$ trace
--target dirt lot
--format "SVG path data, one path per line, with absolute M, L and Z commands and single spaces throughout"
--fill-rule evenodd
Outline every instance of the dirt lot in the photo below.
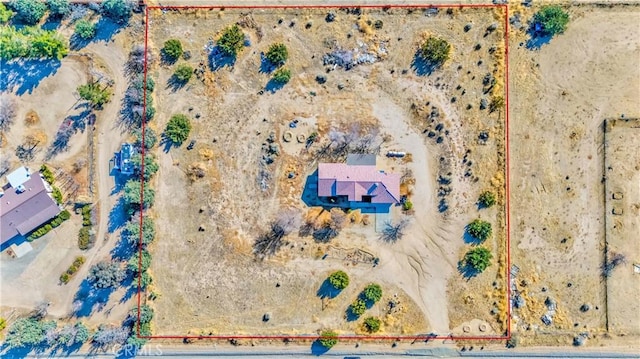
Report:
M 193 333 L 247 334 L 310 333 L 329 327 L 348 333 L 360 332 L 361 321 L 345 321 L 345 310 L 368 282 L 382 283 L 385 297 L 367 313 L 385 318 L 384 332 L 402 334 L 435 332 L 443 335 L 455 330 L 481 334 L 502 333 L 505 319 L 504 236 L 504 111 L 479 110 L 480 99 L 492 96 L 483 83 L 484 76 L 495 77 L 494 94 L 502 94 L 503 30 L 500 9 L 444 10 L 431 14 L 422 10 L 365 10 L 360 16 L 336 10 L 335 22 L 325 22 L 326 11 L 264 10 L 244 14 L 232 10 L 150 12 L 150 43 L 157 59 L 164 40 L 179 38 L 191 56 L 188 62 L 203 73 L 182 88 L 166 87 L 175 65 L 155 63 L 149 73 L 158 85 L 155 94 L 159 113 L 152 126 L 161 130 L 172 114 L 186 113 L 195 127 L 184 146 L 157 151 L 160 164 L 154 213 L 158 227 L 158 240 L 152 245 L 154 290 L 160 294 L 154 305 L 156 312 L 155 333 L 159 335 Z M 416 180 L 409 190 L 414 207 L 409 229 L 402 239 L 393 245 L 379 241 L 372 224 L 350 224 L 329 245 L 317 243 L 310 237 L 288 236 L 289 245 L 276 256 L 258 262 L 252 253 L 252 244 L 280 209 L 290 207 L 307 212 L 301 197 L 305 178 L 317 168 L 313 155 L 327 140 L 331 128 L 348 129 L 355 123 L 361 132 L 378 128 L 383 141 L 379 152 L 404 151 L 411 155 L 405 160 L 378 159 L 379 167 L 398 174 L 409 168 Z M 464 225 L 477 216 L 492 222 L 494 235 L 486 244 L 494 250 L 494 264 L 484 273 L 468 280 L 458 273 L 457 263 L 468 247 L 463 239 Z M 212 70 L 207 48 L 222 28 L 239 21 L 252 44 L 244 48 L 233 66 Z M 418 45 L 427 33 L 444 37 L 453 45 L 451 60 L 441 70 L 427 76 L 411 66 Z M 292 81 L 277 91 L 264 90 L 270 76 L 260 71 L 260 54 L 276 41 L 286 43 L 290 55 L 286 66 L 292 70 Z M 322 65 L 322 56 L 338 47 L 373 52 L 380 58 L 374 64 L 364 64 L 347 71 Z M 342 268 L 350 274 L 353 284 L 326 304 L 315 294 L 329 272 Z M 282 136 L 294 118 L 304 124 L 292 131 L 308 136 L 315 129 L 320 139 L 306 151 L 303 144 L 285 143 Z M 275 143 L 284 149 L 270 166 L 261 165 L 262 148 L 273 131 Z M 476 203 L 479 192 L 492 188 L 498 195 L 498 206 L 478 211 Z M 379 266 L 345 260 L 358 248 L 380 259 Z M 438 176 L 449 177 L 451 193 L 440 196 Z M 401 309 L 386 317 L 389 301 L 399 300 Z M 193 168 L 202 168 L 204 178 L 193 177 Z M 400 208 L 392 209 L 391 219 L 401 218 Z M 269 173 L 261 190 L 261 168 Z M 481 130 L 488 133 L 488 141 L 477 140 Z M 324 85 L 315 82 L 318 75 L 327 76 Z M 261 322 L 264 313 L 272 314 L 269 323 Z M 382 19 L 382 28 L 376 30 L 371 24 Z M 192 151 L 187 151 L 186 143 L 197 141 Z
M 601 276 L 605 229 L 603 174 L 604 163 L 603 124 L 605 118 L 625 116 L 632 117 L 640 113 L 638 80 L 640 71 L 635 60 L 640 57 L 640 31 L 637 25 L 640 20 L 640 9 L 636 6 L 595 7 L 590 4 L 570 7 L 571 20 L 567 31 L 536 50 L 526 49 L 526 35 L 520 31 L 514 31 L 510 42 L 511 182 L 511 234 L 512 262 L 522 269 L 516 279 L 517 288 L 526 294 L 526 307 L 515 311 L 513 329 L 528 343 L 569 345 L 575 334 L 583 332 L 593 335 L 606 330 L 606 286 Z M 544 303 L 548 296 L 557 303 L 557 312 L 551 325 L 545 327 L 540 318 L 548 311 Z M 512 10 L 523 14 L 525 20 L 536 8 Z M 637 149 L 637 144 L 630 140 L 625 146 Z M 580 311 L 584 303 L 589 306 L 589 311 Z

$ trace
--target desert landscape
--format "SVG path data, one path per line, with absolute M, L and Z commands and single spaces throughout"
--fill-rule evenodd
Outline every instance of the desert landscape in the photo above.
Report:
M 575 351 L 601 356 L 633 357 L 638 348 L 640 295 L 640 177 L 640 67 L 640 4 L 621 2 L 521 2 L 475 8 L 459 6 L 426 7 L 242 8 L 165 8 L 122 0 L 83 4 L 59 0 L 16 0 L 0 5 L 0 143 L 2 234 L 0 265 L 0 355 L 10 358 L 35 353 L 54 357 L 101 352 L 129 356 L 159 348 L 168 353 L 229 350 L 245 355 L 286 345 L 292 353 L 347 355 L 376 350 L 402 355 L 424 348 L 450 350 L 452 355 L 474 350 L 562 355 Z M 33 213 L 10 202 L 27 198 L 36 180 L 56 214 Z M 171 5 L 206 5 L 200 0 L 181 0 Z M 29 230 L 5 231 L 17 221 Z
M 373 10 L 343 9 L 329 12 L 318 10 L 209 10 L 151 11 L 149 18 L 149 39 L 155 59 L 162 59 L 159 50 L 168 39 L 182 39 L 187 61 L 195 70 L 196 78 L 179 88 L 168 86 L 153 93 L 159 110 L 158 129 L 175 113 L 187 114 L 193 126 L 189 140 L 193 148 L 167 147 L 158 149 L 160 167 L 154 215 L 158 226 L 158 242 L 152 246 L 154 286 L 161 295 L 155 300 L 158 333 L 233 334 L 308 334 L 326 327 L 361 333 L 361 323 L 345 318 L 344 311 L 368 282 L 381 283 L 385 297 L 370 312 L 385 318 L 385 332 L 401 334 L 437 333 L 442 336 L 474 319 L 486 324 L 474 323 L 475 334 L 493 335 L 505 331 L 506 311 L 504 188 L 504 109 L 489 110 L 489 101 L 503 90 L 504 33 L 501 9 L 377 9 Z M 255 241 L 282 212 L 293 210 L 306 220 L 332 214 L 304 203 L 305 182 L 321 162 L 344 162 L 344 155 L 335 143 L 342 134 L 374 144 L 370 151 L 378 155 L 378 166 L 390 172 L 402 173 L 404 190 L 412 204 L 410 211 L 395 207 L 389 214 L 344 213 L 348 223 L 334 240 L 291 234 L 279 253 L 256 260 Z M 457 267 L 465 248 L 465 224 L 479 216 L 492 222 L 495 234 L 488 242 L 499 263 L 477 277 L 465 279 Z M 454 51 L 448 64 L 428 76 L 414 61 L 419 42 L 430 34 L 450 39 Z M 245 47 L 231 65 L 218 67 L 211 39 L 233 23 L 238 23 L 246 36 Z M 264 53 L 274 41 L 286 44 L 292 80 L 280 89 L 269 89 L 269 72 L 264 70 Z M 348 271 L 354 285 L 326 303 L 317 292 L 331 270 Z M 388 219 L 394 223 L 408 217 L 407 233 L 396 243 L 384 243 L 376 232 Z M 449 297 L 467 297 L 469 291 L 481 288 L 499 303 L 492 316 L 492 299 L 479 298 L 449 315 Z M 149 75 L 158 83 L 170 83 L 175 65 L 160 60 L 149 67 Z M 481 191 L 490 189 L 499 195 L 497 207 L 479 210 L 477 203 Z M 330 64 L 332 54 L 344 50 L 364 59 L 362 64 Z M 408 153 L 403 159 L 384 156 L 389 150 Z M 265 147 L 275 153 L 273 163 L 265 165 Z M 348 260 L 362 251 L 367 252 L 362 262 Z M 271 314 L 268 323 L 262 322 L 265 313 Z M 465 51 L 475 51 L 475 56 L 464 56 Z M 305 140 L 315 132 L 314 142 Z

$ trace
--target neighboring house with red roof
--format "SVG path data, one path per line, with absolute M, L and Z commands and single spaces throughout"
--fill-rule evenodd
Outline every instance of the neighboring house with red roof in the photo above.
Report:
M 59 214 L 61 210 L 56 202 L 50 194 L 53 190 L 49 185 L 41 176 L 38 172 L 32 175 L 26 167 L 21 167 L 7 176 L 8 184 L 3 187 L 0 193 L 0 246 L 4 246 L 6 242 L 19 235 L 25 235 L 42 225 Z
M 375 158 L 373 162 L 369 160 L 358 161 L 350 160 L 346 163 L 319 163 L 318 168 L 318 197 L 330 197 L 334 202 L 350 208 L 367 207 L 374 207 L 378 211 L 388 211 L 390 205 L 400 204 L 400 174 L 384 173 L 386 172 L 376 169 Z

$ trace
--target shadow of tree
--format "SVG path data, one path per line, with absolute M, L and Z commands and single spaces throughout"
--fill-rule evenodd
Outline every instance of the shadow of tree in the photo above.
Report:
M 129 217 L 127 205 L 123 197 L 120 197 L 115 204 L 111 210 L 109 214 L 108 227 L 108 233 L 113 233 L 120 228 L 128 221 Z
M 414 55 L 413 59 L 411 63 L 411 67 L 413 68 L 417 75 L 422 76 L 428 76 L 432 74 L 436 70 L 440 67 L 439 66 L 428 61 L 423 58 L 420 54 L 420 50 L 417 50 Z
M 336 288 L 330 283 L 328 278 L 323 281 L 323 282 L 317 291 L 316 294 L 319 298 L 323 299 L 325 298 L 332 299 L 338 296 L 342 291 L 342 290 Z
M 286 83 L 278 81 L 277 81 L 272 78 L 272 79 L 269 80 L 265 86 L 265 90 L 274 93 L 282 89 L 286 84 Z
M 259 72 L 262 73 L 270 74 L 277 69 L 278 66 L 273 64 L 272 62 L 268 60 L 263 52 L 262 51 L 260 55 L 261 57 L 261 61 L 260 68 Z
M 58 29 L 61 23 L 62 19 L 62 17 L 60 16 L 48 15 L 46 22 L 40 27 L 44 30 L 46 30 L 50 31 Z
M 79 303 L 72 313 L 77 317 L 89 317 L 96 311 L 101 311 L 107 303 L 111 294 L 116 289 L 115 287 L 100 289 L 102 288 L 94 288 L 88 279 L 84 279 L 74 297 L 74 303 Z
M 15 92 L 19 96 L 27 93 L 31 94 L 43 79 L 56 73 L 58 69 L 61 65 L 61 61 L 56 59 L 39 59 L 23 60 L 14 60 L 10 61 L 0 60 L 0 91 Z
M 527 32 L 530 38 L 526 41 L 526 48 L 530 50 L 538 50 L 544 45 L 550 42 L 552 35 L 546 34 L 543 31 L 542 26 L 538 23 L 530 23 L 529 29 L 528 27 Z
M 324 354 L 329 351 L 329 348 L 327 348 L 321 344 L 319 340 L 316 340 L 312 343 L 311 348 L 311 354 L 314 355 L 319 356 Z
M 469 225 L 467 225 L 466 227 L 465 225 L 463 236 L 464 243 L 474 245 L 479 245 L 484 241 L 482 241 L 477 238 L 476 238 L 470 234 L 469 235 L 468 229 L 469 231 Z
M 123 285 L 127 289 L 122 297 L 119 302 L 121 304 L 125 303 L 130 299 L 136 294 L 138 293 L 138 274 L 136 273 L 128 272 L 128 276 Z M 143 288 L 140 289 L 143 290 Z
M 167 82 L 167 86 L 166 88 L 171 90 L 171 91 L 175 92 L 183 88 L 189 82 L 187 81 L 180 81 L 174 73 L 168 80 Z
M 172 146 L 177 148 L 179 147 L 183 144 L 181 143 L 176 143 L 172 141 L 163 133 L 161 136 L 161 140 L 159 143 L 159 145 L 165 153 L 167 153 L 171 150 Z
M 209 64 L 212 71 L 216 71 L 224 67 L 232 67 L 235 63 L 236 59 L 234 56 L 230 56 L 224 53 L 219 46 L 214 46 L 209 55 Z
M 112 258 L 115 260 L 128 260 L 135 254 L 138 249 L 138 246 L 129 242 L 125 237 L 125 235 L 121 232 L 120 238 L 110 253 Z
M 475 269 L 463 261 L 459 261 L 458 264 L 457 268 L 459 272 L 465 279 L 469 280 L 474 277 L 478 275 L 480 272 L 479 272 Z
M 353 312 L 351 306 L 349 306 L 345 311 L 345 318 L 347 322 L 352 322 L 358 320 L 360 317 L 361 316 Z

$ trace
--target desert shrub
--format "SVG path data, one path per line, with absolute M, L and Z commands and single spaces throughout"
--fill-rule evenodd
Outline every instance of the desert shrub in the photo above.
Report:
M 335 332 L 330 330 L 326 330 L 321 333 L 319 338 L 318 340 L 321 345 L 328 349 L 329 349 L 336 345 L 338 341 L 337 336 L 339 336 Z
M 449 58 L 451 46 L 446 40 L 439 38 L 431 36 L 421 45 L 419 53 L 422 59 L 430 64 L 430 65 L 438 67 L 445 63 Z
M 155 195 L 155 191 L 146 183 L 144 183 L 144 189 L 141 195 L 141 189 L 142 185 L 143 185 L 139 179 L 131 179 L 125 184 L 124 191 L 124 199 L 126 204 L 130 206 L 136 207 L 140 206 L 142 198 L 143 204 L 142 202 L 143 208 L 147 208 L 151 207 L 154 202 Z
M 118 23 L 124 23 L 128 21 L 131 15 L 132 3 L 126 0 L 106 0 L 102 2 L 102 7 L 104 15 Z
M 78 245 L 81 250 L 86 250 L 92 247 L 92 243 L 90 231 L 90 228 L 85 226 L 86 227 L 82 227 L 79 231 L 78 238 Z
M 563 33 L 566 29 L 569 21 L 569 14 L 563 10 L 561 6 L 555 5 L 549 5 L 547 6 L 543 6 L 538 12 L 534 14 L 532 24 L 533 28 L 539 27 L 538 32 L 546 36 L 552 36 Z
M 193 69 L 190 65 L 186 64 L 182 64 L 178 65 L 173 75 L 176 79 L 178 81 L 182 83 L 185 83 L 189 81 L 193 74 Z
M 170 39 L 165 42 L 162 51 L 167 58 L 171 60 L 177 60 L 183 54 L 183 50 L 181 42 L 177 39 Z
M 382 231 L 380 235 L 380 239 L 386 242 L 395 242 L 400 239 L 404 236 L 405 230 L 409 224 L 409 220 L 407 218 L 403 218 L 395 224 L 390 221 L 386 222 Z
M 44 178 L 50 185 L 54 183 L 55 178 L 53 174 L 49 168 L 45 165 L 41 165 L 40 172 Z
M 404 201 L 402 205 L 403 209 L 403 210 L 408 211 L 412 209 L 413 207 L 413 203 L 409 200 L 408 199 Z
M 503 109 L 505 105 L 505 101 L 503 97 L 501 96 L 493 96 L 489 105 L 490 112 L 495 112 L 495 111 Z
M 63 221 L 68 220 L 71 216 L 70 212 L 66 210 L 62 210 L 58 215 Z
M 84 256 L 80 256 L 76 257 L 73 263 L 73 265 L 78 266 L 82 265 L 86 260 Z
M 491 264 L 492 254 L 487 248 L 483 247 L 476 247 L 471 249 L 465 254 L 464 259 L 464 265 L 469 267 L 478 272 L 483 272 Z
M 381 326 L 381 321 L 379 318 L 373 317 L 369 317 L 364 320 L 364 327 L 367 332 L 372 333 L 378 332 Z
M 353 314 L 357 316 L 361 316 L 366 310 L 366 303 L 364 300 L 360 299 L 356 299 L 350 306 L 350 310 Z
M 191 129 L 191 125 L 189 119 L 185 115 L 181 114 L 174 114 L 171 118 L 167 124 L 164 134 L 170 141 L 177 145 L 182 144 L 188 137 Z
M 473 237 L 481 242 L 485 241 L 487 239 L 491 236 L 492 232 L 491 224 L 489 222 L 478 219 L 476 219 L 467 225 L 467 233 Z
M 489 191 L 484 191 L 479 197 L 478 202 L 481 206 L 486 207 L 492 207 L 496 202 L 496 197 L 494 193 Z
M 288 58 L 288 51 L 285 45 L 281 43 L 273 43 L 269 48 L 265 56 L 267 60 L 276 66 L 280 66 L 284 64 Z
M 330 284 L 335 288 L 339 290 L 342 290 L 346 288 L 349 284 L 349 276 L 344 271 L 338 270 L 340 271 L 333 272 L 328 278 Z
M 9 5 L 16 13 L 19 20 L 23 23 L 29 25 L 33 25 L 37 24 L 44 15 L 46 11 L 46 3 L 42 0 L 10 0 Z
M 364 290 L 362 294 L 363 294 L 364 299 L 374 303 L 379 301 L 382 297 L 382 289 L 380 285 L 374 283 L 370 283 Z
M 233 26 L 228 27 L 224 29 L 221 35 L 218 39 L 216 43 L 225 55 L 235 57 L 242 48 L 244 43 L 244 34 L 238 25 L 234 24 Z
M 109 288 L 118 286 L 124 279 L 126 275 L 124 270 L 119 267 L 118 263 L 107 261 L 102 261 L 91 267 L 87 278 L 95 288 Z
M 12 18 L 15 13 L 9 9 L 3 4 L 5 3 L 0 3 L 0 24 L 6 24 Z
M 47 4 L 51 15 L 55 17 L 61 17 L 69 13 L 70 11 L 70 7 L 69 0 L 47 0 Z
M 69 274 L 65 272 L 60 277 L 60 282 L 64 284 L 67 284 L 69 281 L 71 277 Z
M 63 200 L 63 196 L 61 192 L 58 188 L 54 186 L 52 189 L 53 189 L 52 196 L 57 203 L 60 204 L 61 204 Z
M 5 318 L 0 317 L 0 331 L 4 330 L 6 327 L 6 322 Z
M 285 84 L 289 82 L 291 78 L 291 71 L 286 68 L 283 67 L 279 68 L 274 72 L 273 79 L 276 83 Z
M 86 40 L 93 38 L 96 34 L 97 25 L 87 20 L 82 19 L 77 22 L 75 26 L 75 34 L 79 37 Z
M 83 99 L 87 101 L 94 107 L 100 109 L 106 103 L 110 101 L 111 93 L 107 85 L 103 87 L 97 82 L 92 82 L 84 85 L 80 85 L 77 89 L 79 96 Z

